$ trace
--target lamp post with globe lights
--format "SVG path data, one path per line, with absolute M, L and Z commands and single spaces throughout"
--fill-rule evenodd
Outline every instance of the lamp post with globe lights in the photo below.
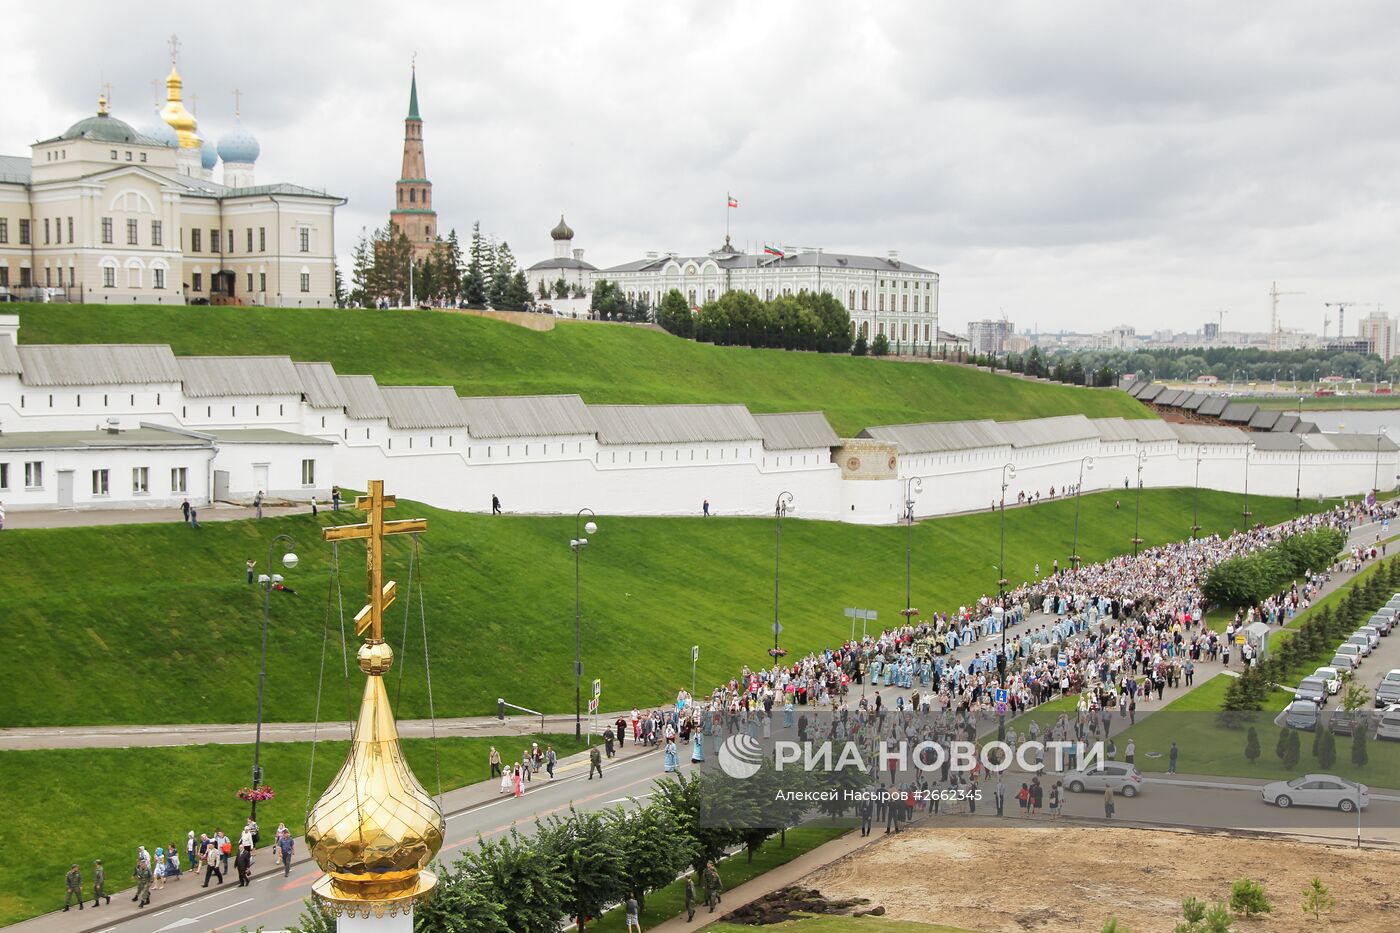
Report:
M 1081 457 L 1078 483 L 1075 488 L 1075 515 L 1072 548 L 1070 559 L 1072 570 L 1077 574 L 1081 559 L 1078 553 L 1078 537 L 1080 521 L 1080 496 L 1084 474 L 1086 470 L 1092 471 L 1094 467 L 1094 458 L 1090 456 Z
M 792 509 L 794 498 L 792 492 L 784 491 L 777 498 L 775 504 L 775 597 L 773 631 L 774 645 L 771 653 L 775 663 L 780 656 L 779 638 L 781 631 L 779 608 L 780 600 L 780 560 L 781 526 L 782 518 Z
M 574 667 L 576 692 L 576 739 L 581 738 L 581 680 L 582 674 L 581 651 L 581 603 L 580 584 L 581 564 L 580 557 L 582 548 L 588 545 L 588 538 L 583 534 L 592 535 L 597 532 L 597 525 L 592 519 L 597 517 L 591 509 L 583 508 L 576 515 L 576 524 L 575 535 L 569 544 L 575 555 L 575 659 Z M 584 514 L 589 516 L 590 520 L 583 524 L 580 532 L 580 523 Z
M 905 483 L 905 518 L 908 525 L 908 532 L 906 546 L 906 608 L 905 613 L 906 621 L 913 617 L 912 602 L 912 532 L 915 519 L 913 493 L 922 493 L 922 479 L 918 477 L 908 477 Z
M 266 665 L 271 593 L 275 585 L 282 582 L 282 575 L 271 573 L 274 550 L 279 542 L 285 542 L 287 548 L 282 558 L 282 564 L 287 570 L 294 569 L 300 560 L 291 549 L 295 544 L 288 534 L 279 534 L 268 544 L 266 571 L 259 576 L 259 582 L 264 590 L 264 607 L 261 640 L 260 663 L 255 734 L 254 757 L 251 789 L 252 793 L 250 819 L 256 821 L 257 797 L 263 782 L 260 761 L 260 745 L 264 703 Z

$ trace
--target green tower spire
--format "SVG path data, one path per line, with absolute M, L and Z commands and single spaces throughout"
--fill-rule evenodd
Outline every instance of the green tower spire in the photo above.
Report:
M 421 121 L 418 108 L 418 102 L 416 84 L 416 66 L 415 66 L 411 83 L 411 87 L 409 109 L 407 119 L 412 120 Z

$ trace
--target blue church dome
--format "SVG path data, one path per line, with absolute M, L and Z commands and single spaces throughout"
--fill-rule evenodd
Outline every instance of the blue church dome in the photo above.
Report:
M 171 148 L 179 148 L 179 137 L 175 130 L 161 118 L 157 112 L 157 118 L 145 130 L 143 135 Z
M 200 151 L 200 158 L 202 167 L 206 170 L 212 170 L 216 165 L 218 161 L 218 154 L 213 143 L 206 139 L 202 143 Z
M 244 128 L 240 120 L 236 118 L 233 129 L 218 140 L 218 155 L 224 162 L 245 163 L 254 163 L 260 154 L 260 146 L 255 137 Z

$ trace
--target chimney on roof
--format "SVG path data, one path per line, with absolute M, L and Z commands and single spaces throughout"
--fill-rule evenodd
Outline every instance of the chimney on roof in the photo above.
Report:
M 899 264 L 899 254 L 897 250 L 888 250 L 888 261 L 891 265 L 898 266 Z

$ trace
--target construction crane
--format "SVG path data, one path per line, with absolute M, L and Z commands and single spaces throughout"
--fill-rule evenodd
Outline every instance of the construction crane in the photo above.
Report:
M 1337 308 L 1338 321 L 1337 340 L 1344 339 L 1345 335 L 1344 322 L 1346 308 L 1360 304 L 1361 303 L 1346 301 L 1348 302 L 1324 302 L 1324 308 Z M 1324 340 L 1326 339 L 1326 335 L 1328 320 L 1328 315 L 1326 311 L 1324 314 Z
M 1271 321 L 1269 339 L 1269 350 L 1279 350 L 1281 331 L 1278 316 L 1278 298 L 1285 296 L 1306 294 L 1300 291 L 1292 292 L 1281 292 L 1277 290 L 1277 282 L 1273 282 L 1269 293 L 1271 300 Z

